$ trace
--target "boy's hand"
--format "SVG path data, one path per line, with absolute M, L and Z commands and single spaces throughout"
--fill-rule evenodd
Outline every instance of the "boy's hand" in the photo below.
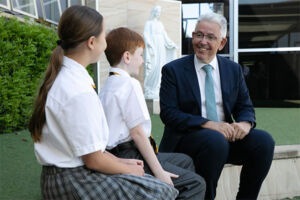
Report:
M 170 185 L 174 186 L 174 185 L 171 178 L 178 178 L 179 176 L 177 175 L 164 170 L 155 177 L 166 183 Z

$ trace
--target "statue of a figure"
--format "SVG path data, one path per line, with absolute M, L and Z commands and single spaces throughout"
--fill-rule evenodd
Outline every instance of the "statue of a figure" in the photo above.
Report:
M 159 99 L 159 94 L 161 75 L 161 69 L 163 65 L 175 59 L 176 57 L 176 49 L 177 47 L 175 43 L 168 37 L 163 25 L 160 20 L 161 8 L 160 6 L 155 6 L 152 10 L 150 16 L 145 25 L 143 34 L 145 43 L 144 60 L 145 60 L 144 79 L 144 83 L 145 99 Z

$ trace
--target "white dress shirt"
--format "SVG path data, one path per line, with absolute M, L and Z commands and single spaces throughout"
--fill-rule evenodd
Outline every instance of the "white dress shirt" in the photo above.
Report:
M 120 144 L 132 140 L 130 134 L 130 130 L 138 125 L 142 125 L 144 130 L 148 137 L 150 137 L 151 131 L 151 122 L 148 110 L 146 104 L 141 86 L 138 80 L 133 78 L 125 71 L 119 68 L 111 68 L 109 72 L 115 72 L 119 75 L 113 75 L 109 76 L 102 88 L 99 96 L 101 100 L 106 117 L 109 129 L 109 139 L 107 149 L 111 149 Z
M 84 165 L 81 156 L 87 154 L 101 150 L 102 152 L 105 150 L 108 140 L 108 129 L 106 120 L 101 103 L 97 95 L 92 86 L 94 83 L 87 71 L 83 66 L 68 57 L 64 57 L 62 68 L 48 93 L 45 107 L 46 117 L 46 122 L 43 128 L 41 141 L 34 144 L 36 157 L 40 164 L 45 165 L 54 165 L 58 167 L 62 167 L 70 168 Z
M 224 121 L 225 119 L 224 111 L 223 106 L 222 94 L 219 69 L 219 68 L 216 55 L 215 58 L 209 63 L 212 67 L 212 71 L 211 72 L 214 84 L 215 99 L 216 101 L 217 113 L 219 121 Z M 200 60 L 199 60 L 195 54 L 194 59 L 195 67 L 197 75 L 199 87 L 200 88 L 201 102 L 202 108 L 201 106 L 202 113 L 202 117 L 207 118 L 206 106 L 205 101 L 206 101 L 205 92 L 205 81 L 206 73 L 202 66 L 207 65 Z

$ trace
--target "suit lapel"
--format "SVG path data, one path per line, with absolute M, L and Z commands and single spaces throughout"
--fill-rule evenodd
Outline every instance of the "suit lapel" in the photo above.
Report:
M 202 115 L 201 104 L 201 98 L 199 85 L 197 76 L 194 63 L 194 54 L 193 54 L 189 56 L 187 64 L 185 65 L 185 69 L 184 74 L 186 79 L 189 83 L 190 87 L 191 88 L 194 95 L 196 99 L 200 110 L 200 114 Z
M 227 103 L 228 101 L 228 97 L 229 91 L 228 93 L 229 87 L 229 81 L 231 74 L 230 74 L 228 69 L 226 69 L 226 65 L 223 60 L 223 58 L 217 55 L 218 64 L 219 66 L 220 80 L 222 95 L 223 105 L 225 117 L 228 116 L 229 108 Z

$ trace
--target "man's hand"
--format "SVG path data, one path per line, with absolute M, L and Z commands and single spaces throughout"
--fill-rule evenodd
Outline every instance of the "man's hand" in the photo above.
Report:
M 234 129 L 234 134 L 232 138 L 232 141 L 239 140 L 243 139 L 245 136 L 249 134 L 251 128 L 251 124 L 248 122 L 239 122 L 235 123 L 232 123 L 231 125 Z
M 224 135 L 224 137 L 227 139 L 225 140 L 231 141 L 235 131 L 233 127 L 228 123 L 220 122 L 208 121 L 201 126 L 204 128 L 205 128 L 217 131 Z

